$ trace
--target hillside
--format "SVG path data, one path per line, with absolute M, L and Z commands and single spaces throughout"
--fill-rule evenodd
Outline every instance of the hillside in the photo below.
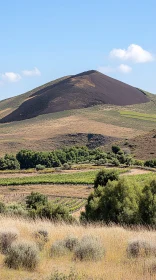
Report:
M 121 141 L 123 143 L 127 142 L 132 144 L 131 150 L 140 158 L 154 158 L 156 154 L 151 151 L 155 149 L 155 143 L 153 138 L 148 150 L 148 139 L 146 142 L 146 149 L 144 149 L 144 141 L 135 140 L 135 150 L 131 139 L 143 139 L 141 137 L 156 128 L 156 95 L 136 90 L 140 94 L 138 95 L 150 101 L 144 103 L 120 106 L 108 104 L 101 104 L 85 108 L 68 110 L 46 114 L 46 113 L 37 116 L 33 118 L 7 123 L 0 123 L 0 155 L 7 153 L 15 153 L 21 149 L 29 149 L 41 151 L 48 151 L 55 148 L 61 148 L 62 146 L 85 145 L 91 148 L 93 147 L 104 146 L 104 148 L 115 142 Z M 71 75 L 51 82 L 22 95 L 1 101 L 0 104 L 0 118 L 4 121 L 5 116 L 11 117 L 11 113 L 19 112 L 20 108 L 27 102 L 32 100 L 31 95 L 36 98 L 41 96 L 37 93 L 45 90 L 49 87 L 57 88 L 60 83 L 70 81 Z M 87 84 L 86 79 L 89 75 L 94 76 L 101 76 L 113 82 L 117 81 L 94 71 L 91 74 L 83 76 L 84 85 Z M 120 82 L 119 81 L 119 85 L 128 86 Z M 77 105 L 78 100 L 73 104 Z M 73 79 L 81 78 L 79 76 Z M 74 89 L 79 87 L 73 86 Z M 133 87 L 127 86 L 129 87 L 135 90 Z M 90 93 L 86 93 L 85 97 Z
M 85 108 L 101 104 L 110 104 L 122 106 L 135 104 L 139 104 L 149 102 L 149 98 L 140 90 L 114 79 L 107 76 L 99 72 L 93 70 L 77 74 L 79 75 L 65 77 L 55 81 L 47 84 L 30 92 L 12 99 L 10 99 L 0 103 L 0 109 L 7 115 L 2 117 L 0 121 L 2 123 L 17 121 L 19 121 L 32 118 L 40 115 L 68 110 Z M 11 107 L 14 108 L 12 112 L 8 111 Z M 17 106 L 16 110 L 14 107 L 15 103 Z

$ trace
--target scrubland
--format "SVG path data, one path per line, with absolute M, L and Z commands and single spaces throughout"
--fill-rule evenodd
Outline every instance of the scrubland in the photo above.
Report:
M 73 280 L 78 279 L 90 279 L 127 280 L 154 280 L 156 276 L 156 257 L 153 255 L 145 255 L 141 252 L 139 256 L 135 257 L 130 257 L 127 252 L 127 248 L 131 241 L 138 240 L 150 242 L 154 246 L 156 246 L 156 233 L 153 229 L 139 227 L 135 228 L 126 228 L 119 226 L 112 225 L 108 226 L 102 225 L 90 225 L 86 226 L 78 225 L 56 224 L 47 221 L 35 220 L 37 221 L 32 221 L 16 218 L 5 217 L 1 216 L 0 219 L 0 231 L 18 231 L 18 241 L 26 240 L 24 242 L 38 242 L 34 233 L 40 230 L 48 231 L 48 239 L 41 251 L 39 251 L 39 261 L 35 269 L 31 271 L 23 268 L 15 269 L 7 267 L 4 263 L 6 256 L 0 253 L 0 261 L 1 273 L 0 279 L 11 280 L 9 279 L 15 280 L 56 279 L 69 279 Z M 50 254 L 51 247 L 54 242 L 58 240 L 62 240 L 70 236 L 76 237 L 80 240 L 84 236 L 98 238 L 102 247 L 104 248 L 105 252 L 104 256 L 101 256 L 100 260 L 83 260 L 75 259 L 73 252 L 69 251 L 64 255 L 51 257 Z M 69 275 L 72 270 L 74 275 L 69 278 L 65 278 L 65 275 Z M 58 272 L 56 277 L 56 271 Z

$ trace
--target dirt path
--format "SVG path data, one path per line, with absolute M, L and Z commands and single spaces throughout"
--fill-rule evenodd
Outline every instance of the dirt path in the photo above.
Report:
M 134 168 L 130 170 L 125 173 L 121 174 L 120 176 L 130 175 L 134 175 L 145 174 L 150 173 L 150 171 L 141 169 Z

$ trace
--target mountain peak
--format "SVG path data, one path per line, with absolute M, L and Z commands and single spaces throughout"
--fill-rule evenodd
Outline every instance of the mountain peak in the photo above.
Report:
M 135 104 L 144 103 L 149 101 L 148 97 L 142 92 L 138 89 L 107 76 L 95 70 L 90 70 L 71 76 L 65 77 L 49 83 L 26 94 L 22 95 L 22 101 L 18 107 L 12 112 L 0 120 L 1 123 L 16 121 L 27 119 L 40 115 L 68 110 L 79 109 L 101 104 L 110 104 L 122 106 Z

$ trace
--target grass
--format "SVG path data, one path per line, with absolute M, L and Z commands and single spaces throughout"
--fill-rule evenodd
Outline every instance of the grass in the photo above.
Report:
M 86 280 L 106 280 L 119 280 L 123 279 L 130 280 L 155 280 L 155 275 L 154 270 L 151 269 L 151 263 L 155 263 L 153 257 L 139 257 L 135 259 L 131 258 L 128 258 L 126 250 L 130 241 L 139 238 L 156 243 L 156 231 L 145 228 L 125 228 L 117 226 L 100 226 L 90 225 L 86 227 L 79 225 L 53 224 L 52 222 L 36 220 L 31 222 L 22 219 L 8 218 L 0 216 L 0 229 L 4 228 L 7 230 L 11 228 L 18 230 L 20 239 L 29 242 L 35 242 L 34 231 L 43 229 L 48 232 L 48 241 L 40 253 L 40 260 L 38 265 L 34 271 L 28 271 L 24 269 L 17 270 L 13 269 L 10 269 L 3 265 L 4 261 L 4 256 L 0 254 L 1 280 L 32 280 L 36 279 L 41 280 L 49 280 L 51 275 L 56 271 L 65 275 L 69 275 L 71 269 L 77 273 L 86 275 Z M 95 238 L 100 238 L 101 244 L 106 250 L 105 256 L 98 261 L 75 261 L 73 258 L 73 254 L 69 252 L 69 253 L 63 256 L 52 258 L 49 257 L 50 247 L 58 240 L 63 240 L 70 235 L 76 237 L 80 240 L 85 236 L 92 236 Z
M 138 113 L 139 112 L 129 111 L 120 111 L 120 115 L 125 117 L 137 119 L 143 120 L 145 121 L 156 122 L 156 115 L 152 114 Z
M 24 177 L 5 178 L 0 178 L 0 186 L 20 185 L 35 184 L 93 184 L 94 182 L 95 176 L 97 175 L 98 171 L 99 170 L 92 170 L 94 171 L 81 172 L 65 174 L 44 174 L 36 176 L 26 177 L 22 176 Z M 126 169 L 117 169 L 120 174 L 126 172 Z

